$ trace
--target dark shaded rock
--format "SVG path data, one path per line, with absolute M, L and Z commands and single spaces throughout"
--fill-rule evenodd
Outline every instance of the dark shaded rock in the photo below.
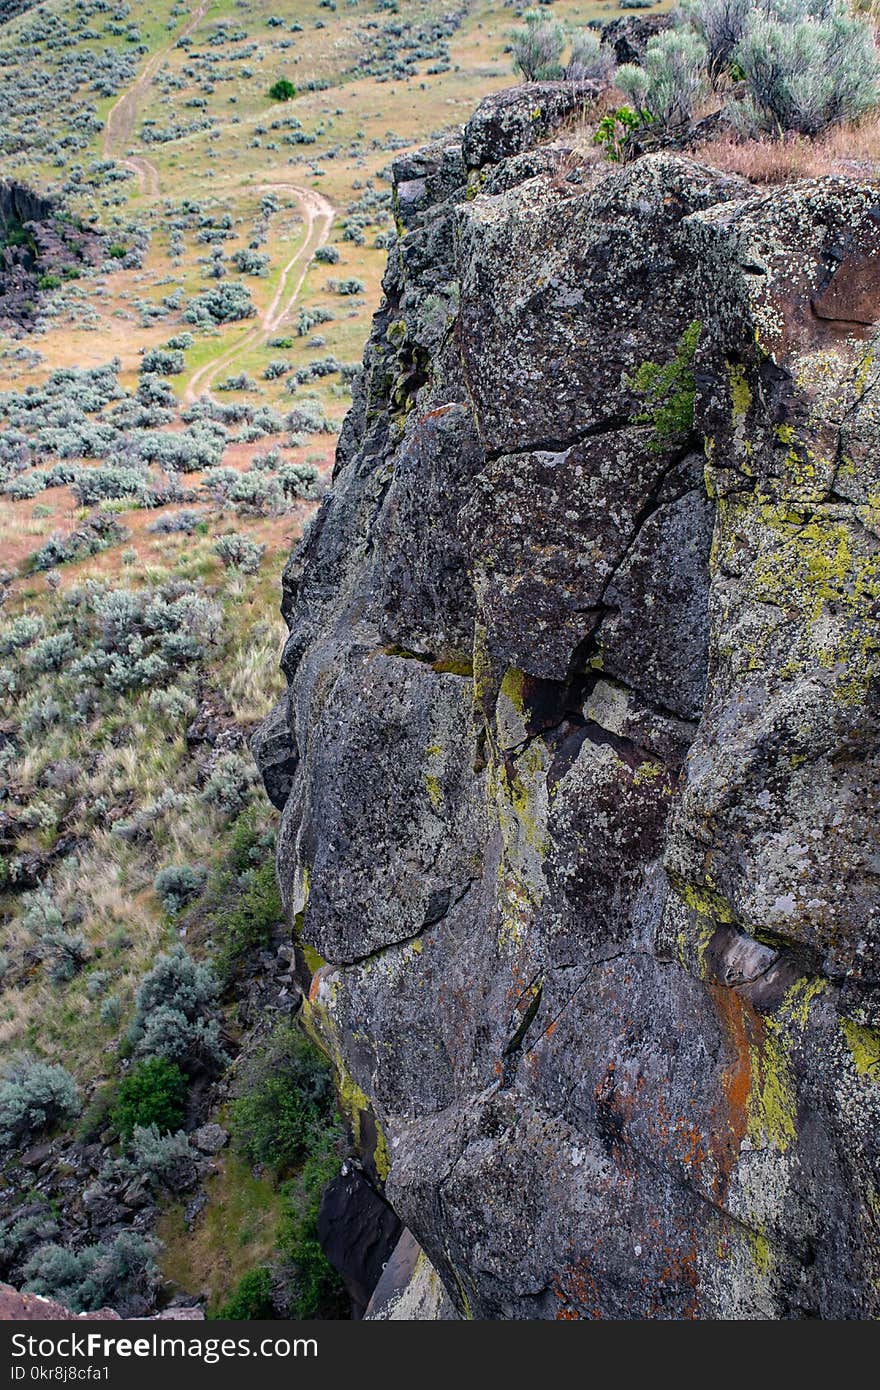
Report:
M 285 695 L 277 704 L 270 715 L 254 732 L 249 741 L 251 752 L 261 771 L 267 795 L 277 809 L 282 810 L 290 792 L 296 767 L 297 759 L 288 720 L 288 701 Z
M 396 1214 L 357 1169 L 346 1166 L 340 1175 L 329 1183 L 323 1194 L 317 1221 L 318 1235 L 327 1258 L 342 1278 L 352 1303 L 354 1317 L 362 1317 L 384 1267 L 400 1236 L 401 1224 Z
M 648 42 L 653 36 L 670 26 L 669 14 L 644 16 L 622 16 L 603 25 L 601 32 L 601 42 L 613 48 L 617 65 L 632 64 L 642 65 Z
M 24 1168 L 38 1168 L 54 1155 L 55 1151 L 54 1146 L 51 1141 L 34 1146 L 22 1153 L 18 1161 Z

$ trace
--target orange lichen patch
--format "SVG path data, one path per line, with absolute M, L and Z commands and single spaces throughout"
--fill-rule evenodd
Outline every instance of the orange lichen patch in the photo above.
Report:
M 717 1167 L 715 1182 L 716 1195 L 720 1201 L 726 1194 L 741 1145 L 749 1127 L 749 1105 L 753 1082 L 753 1048 L 762 1046 L 764 1025 L 760 1017 L 746 999 L 734 990 L 711 984 L 708 989 L 726 1034 L 732 1059 L 722 1078 L 726 1107 L 726 1125 L 718 1123 L 711 1138 L 712 1151 Z
M 591 1272 L 592 1262 L 588 1256 L 584 1256 L 554 1277 L 551 1286 L 553 1294 L 560 1306 L 556 1314 L 556 1320 L 579 1320 L 585 1317 L 600 1320 L 603 1316 L 600 1305 L 599 1287 Z M 600 1237 L 596 1242 L 597 1246 L 602 1244 Z
M 318 1000 L 324 979 L 331 970 L 331 966 L 323 966 L 316 971 L 312 977 L 309 989 L 309 1002 L 314 1003 Z
M 706 1136 L 696 1124 L 684 1117 L 677 1117 L 674 1124 L 673 1134 L 676 1147 L 682 1163 L 699 1178 L 702 1167 L 709 1155 Z

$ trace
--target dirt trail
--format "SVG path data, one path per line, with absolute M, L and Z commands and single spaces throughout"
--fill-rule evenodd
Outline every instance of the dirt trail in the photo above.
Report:
M 284 182 L 259 185 L 259 192 L 291 192 L 301 205 L 306 225 L 305 239 L 296 253 L 282 270 L 277 289 L 269 306 L 234 345 L 220 349 L 217 356 L 201 366 L 190 379 L 184 391 L 183 401 L 190 404 L 200 393 L 207 392 L 221 370 L 228 369 L 243 354 L 263 342 L 278 329 L 294 307 L 316 250 L 327 242 L 336 210 L 322 195 L 308 188 Z M 140 153 L 121 158 L 121 153 L 130 143 L 143 97 L 167 56 L 181 39 L 190 34 L 205 16 L 212 0 L 202 0 L 182 28 L 165 47 L 153 54 L 137 79 L 119 98 L 108 114 L 104 134 L 103 148 L 105 158 L 116 158 L 136 174 L 140 193 L 156 198 L 160 192 L 160 173 L 152 160 Z
M 137 177 L 140 192 L 149 196 L 158 196 L 160 189 L 159 171 L 152 161 L 142 156 L 133 156 L 120 161 L 124 166 L 133 170 Z
M 295 306 L 306 275 L 318 248 L 327 242 L 335 213 L 333 206 L 320 194 L 310 189 L 291 184 L 266 184 L 260 186 L 260 192 L 281 191 L 292 193 L 300 203 L 305 217 L 306 235 L 297 252 L 282 270 L 278 287 L 268 307 L 238 341 L 196 371 L 187 384 L 183 397 L 184 403 L 191 403 L 199 394 L 210 393 L 210 386 L 222 370 L 227 370 L 245 353 L 262 343 L 280 328 Z
M 141 99 L 167 56 L 182 38 L 187 37 L 205 17 L 211 0 L 202 0 L 181 29 L 167 45 L 152 55 L 138 78 L 120 97 L 108 113 L 104 134 L 104 158 L 111 158 L 127 145 L 133 132 Z M 151 164 L 156 176 L 156 192 L 158 192 L 158 173 Z

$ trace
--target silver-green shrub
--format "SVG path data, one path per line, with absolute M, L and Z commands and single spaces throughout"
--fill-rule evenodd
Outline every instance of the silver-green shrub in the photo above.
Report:
M 880 79 L 880 66 L 871 28 L 864 18 L 852 13 L 846 4 L 812 0 L 774 0 L 767 8 L 751 11 L 733 56 L 747 84 L 748 96 L 739 108 L 740 121 L 751 129 L 781 133 L 789 130 L 813 137 L 834 123 L 859 117 L 877 104 Z
M 592 81 L 603 83 L 610 81 L 616 65 L 613 51 L 610 46 L 602 43 L 598 34 L 589 29 L 578 29 L 572 32 L 570 40 L 570 51 L 564 72 L 565 78 L 570 81 Z
M 707 49 L 702 39 L 692 29 L 674 28 L 662 32 L 651 38 L 646 49 L 644 65 L 625 64 L 618 68 L 615 78 L 615 85 L 627 95 L 634 108 L 645 114 L 664 131 L 671 131 L 687 124 L 691 117 L 695 103 L 706 90 Z
M 565 28 L 557 21 L 546 17 L 539 11 L 526 12 L 524 28 L 512 32 L 511 41 L 514 68 L 527 82 L 552 80 L 562 75 L 561 60 L 566 38 Z
M 7 1066 L 4 1079 L 0 1080 L 0 1149 L 10 1149 L 25 1143 L 53 1126 L 70 1120 L 79 1113 L 80 1103 L 75 1082 L 63 1066 L 49 1064 L 24 1055 L 14 1058 Z

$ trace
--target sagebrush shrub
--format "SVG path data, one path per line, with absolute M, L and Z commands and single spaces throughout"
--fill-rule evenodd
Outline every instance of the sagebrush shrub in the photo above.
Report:
M 634 107 L 651 121 L 667 132 L 682 126 L 690 120 L 695 103 L 705 90 L 707 49 L 700 37 L 689 29 L 670 29 L 653 36 L 647 45 L 643 67 L 627 63 L 616 70 L 615 85 L 628 96 Z
M 213 548 L 225 567 L 237 569 L 246 574 L 257 574 L 266 545 L 255 542 L 245 535 L 233 533 L 217 538 Z
M 162 954 L 142 981 L 135 998 L 135 1014 L 129 1036 L 136 1054 L 145 1057 L 163 1057 L 187 1070 L 201 1066 L 211 1070 L 222 1068 L 228 1060 L 222 1046 L 216 1010 L 218 993 L 217 980 L 207 965 L 196 963 L 180 944 Z
M 251 793 L 258 779 L 258 774 L 253 760 L 233 750 L 229 750 L 218 755 L 213 762 L 202 793 L 203 799 L 230 817 L 236 816 L 244 810 L 251 798 Z
M 184 1191 L 193 1186 L 197 1177 L 196 1159 L 185 1133 L 179 1130 L 173 1133 L 161 1133 L 157 1125 L 151 1124 L 146 1126 L 136 1126 L 132 1135 L 132 1166 L 137 1175 L 146 1179 L 152 1186 L 177 1191 Z
M 736 48 L 742 37 L 748 19 L 754 8 L 753 0 L 681 0 L 681 14 L 691 24 L 706 46 L 708 75 L 713 88 L 729 68 Z
M 96 1311 L 103 1307 L 111 1307 L 124 1316 L 143 1316 L 151 1307 L 157 1283 L 157 1275 L 152 1244 L 134 1232 L 123 1232 L 111 1242 L 104 1242 L 75 1251 L 53 1244 L 44 1245 L 34 1252 L 24 1264 L 24 1290 L 60 1301 L 74 1312 Z
M 69 1121 L 79 1113 L 80 1103 L 75 1081 L 62 1065 L 53 1065 L 24 1056 L 15 1059 L 8 1065 L 4 1079 L 0 1081 L 0 1148 L 8 1149 L 26 1142 L 55 1125 Z
M 526 12 L 524 28 L 512 32 L 511 45 L 514 68 L 527 82 L 551 80 L 561 76 L 561 60 L 566 38 L 565 29 L 558 21 L 547 18 L 538 11 Z
M 165 912 L 171 915 L 178 913 L 187 902 L 201 890 L 206 878 L 206 871 L 202 866 L 195 867 L 188 865 L 169 865 L 159 871 L 154 880 L 154 890 L 161 899 Z
M 604 83 L 610 80 L 616 65 L 613 49 L 608 45 L 602 43 L 599 35 L 589 29 L 578 29 L 572 34 L 570 52 L 565 69 L 565 77 L 571 81 L 593 81 Z
M 246 286 L 238 282 L 227 282 L 205 291 L 194 299 L 183 314 L 184 320 L 199 326 L 238 321 L 252 317 L 256 314 L 256 309 Z
M 876 105 L 880 88 L 880 65 L 870 25 L 842 3 L 810 6 L 809 0 L 777 0 L 768 14 L 756 9 L 750 13 L 734 55 L 748 88 L 748 98 L 740 107 L 741 119 L 753 129 L 796 132 L 812 137 L 834 123 L 858 117 Z

